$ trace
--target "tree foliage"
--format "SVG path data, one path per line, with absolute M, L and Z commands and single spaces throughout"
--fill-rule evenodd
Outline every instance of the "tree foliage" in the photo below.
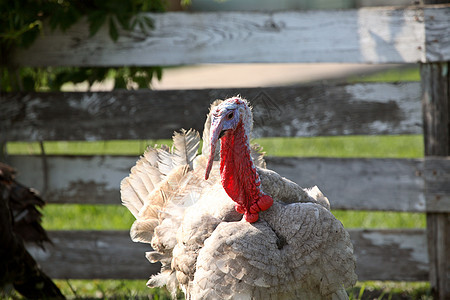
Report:
M 82 18 L 86 18 L 89 25 L 90 35 L 95 35 L 104 24 L 108 25 L 110 38 L 115 41 L 119 38 L 119 29 L 126 30 L 134 30 L 138 25 L 142 31 L 152 30 L 153 20 L 140 12 L 162 12 L 165 8 L 165 0 L 25 0 L 0 0 L 0 91 L 28 91 L 59 90 L 64 83 L 71 82 L 75 83 L 86 82 L 91 86 L 94 82 L 103 80 L 108 77 L 113 77 L 115 81 L 115 88 L 144 88 L 149 87 L 153 77 L 161 78 L 162 72 L 161 67 L 97 67 L 93 68 L 73 67 L 18 68 L 12 64 L 12 56 L 17 49 L 29 47 L 41 33 L 44 26 L 49 26 L 53 30 L 66 30 Z

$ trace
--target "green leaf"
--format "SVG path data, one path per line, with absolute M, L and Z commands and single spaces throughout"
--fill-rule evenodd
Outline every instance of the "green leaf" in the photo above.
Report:
M 151 81 L 151 75 L 150 78 L 149 78 L 145 76 L 135 76 L 137 77 L 133 77 L 133 81 L 137 83 L 139 88 L 141 89 L 144 88 L 148 88 Z
M 156 70 L 155 70 L 157 77 L 157 78 L 160 82 L 162 78 L 162 74 L 163 70 L 162 67 L 155 67 Z
M 21 37 L 21 41 L 20 45 L 25 48 L 29 47 L 35 40 L 39 35 L 40 33 L 40 26 L 38 25 L 30 24 L 28 30 L 27 30 L 23 33 Z
M 126 13 L 122 13 L 120 14 L 116 14 L 116 18 L 119 23 L 124 30 L 129 30 L 130 28 L 130 14 Z
M 65 31 L 79 20 L 81 16 L 80 12 L 73 6 L 69 6 L 65 11 L 65 12 L 62 19 L 61 17 L 61 21 L 62 21 L 59 25 L 62 31 Z
M 88 15 L 89 29 L 90 35 L 91 37 L 95 35 L 99 30 L 105 22 L 107 14 L 103 11 L 94 11 Z
M 27 75 L 23 77 L 22 82 L 23 87 L 24 91 L 34 91 L 35 89 L 35 81 L 32 75 Z
M 138 22 L 138 19 L 136 18 L 135 17 L 131 23 L 130 28 L 132 30 L 134 30 Z
M 149 27 L 147 28 L 154 29 L 154 23 L 153 19 L 147 16 L 144 16 L 143 19 L 146 24 Z
M 143 32 L 147 32 L 155 27 L 153 20 L 142 12 L 161 12 L 165 10 L 166 0 L 132 0 L 128 1 L 120 0 L 52 0 L 48 1 L 34 0 L 0 0 L 0 63 L 8 62 L 16 49 L 30 46 L 41 33 L 43 24 L 53 30 L 58 29 L 63 31 L 69 28 L 83 17 L 87 18 L 89 33 L 91 37 L 98 33 L 107 21 L 108 31 L 111 39 L 115 41 L 119 38 L 121 30 L 135 29 L 138 25 Z M 127 67 L 102 69 L 94 68 L 66 67 L 49 67 L 36 69 L 30 68 L 21 68 L 27 72 L 21 72 L 19 76 L 12 75 L 0 68 L 2 83 L 0 90 L 18 90 L 20 86 L 28 90 L 59 90 L 62 85 L 68 82 L 78 83 L 87 81 L 91 84 L 96 81 L 100 81 L 106 78 L 116 78 L 115 88 L 126 88 L 133 82 L 141 88 L 148 87 L 151 82 L 152 78 L 161 78 L 162 70 L 156 67 L 146 68 Z
M 117 29 L 116 25 L 112 16 L 110 16 L 109 21 L 109 34 L 112 40 L 115 42 L 117 41 L 119 35 Z
M 147 33 L 147 30 L 144 23 L 140 18 L 138 21 L 138 24 L 140 28 L 143 33 Z
M 124 77 L 120 76 L 115 77 L 115 80 L 114 89 L 126 89 L 127 87 L 126 81 L 125 81 Z

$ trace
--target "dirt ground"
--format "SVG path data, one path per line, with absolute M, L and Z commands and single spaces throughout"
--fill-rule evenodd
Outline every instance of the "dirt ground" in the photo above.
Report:
M 211 64 L 187 66 L 164 68 L 161 81 L 154 80 L 151 88 L 156 90 L 179 89 L 229 88 L 250 87 L 260 87 L 293 85 L 317 81 L 323 81 L 338 80 L 349 76 L 370 74 L 382 70 L 399 67 L 396 65 L 391 64 L 381 65 L 358 64 L 336 64 Z M 96 83 L 91 87 L 90 91 L 110 91 L 113 87 L 113 80 L 111 79 L 100 83 Z M 63 91 L 84 91 L 88 90 L 87 84 L 82 83 L 77 85 L 69 84 L 63 87 Z
M 333 80 L 352 75 L 365 74 L 374 72 L 388 68 L 396 67 L 393 65 L 344 64 L 343 64 L 216 64 L 212 65 L 202 65 L 164 69 L 162 81 L 154 83 L 153 89 L 190 89 L 213 88 L 250 87 L 256 87 L 279 86 L 296 84 L 322 80 Z

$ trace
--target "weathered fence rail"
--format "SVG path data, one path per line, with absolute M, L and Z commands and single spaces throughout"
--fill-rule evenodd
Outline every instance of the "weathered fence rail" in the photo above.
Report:
M 251 101 L 254 107 L 255 128 L 253 133 L 255 137 L 298 136 L 322 136 L 376 134 L 422 134 L 422 113 L 420 97 L 420 85 L 417 81 L 405 83 L 369 83 L 341 85 L 316 85 L 291 87 L 221 89 L 148 91 L 123 91 L 82 93 L 78 92 L 64 93 L 17 93 L 5 95 L 0 113 L 0 128 L 7 128 L 6 137 L 9 141 L 71 140 L 146 139 L 158 139 L 171 137 L 173 131 L 182 128 L 193 128 L 202 132 L 205 117 L 211 100 L 225 98 L 241 94 Z M 63 122 L 66 126 L 58 126 Z
M 53 33 L 47 32 L 29 49 L 21 52 L 17 55 L 17 63 L 28 66 L 63 65 L 90 66 L 133 65 L 171 65 L 209 63 L 244 63 L 265 62 L 269 63 L 300 62 L 397 63 L 408 63 L 445 61 L 450 59 L 450 42 L 448 32 L 450 25 L 450 7 L 438 6 L 397 8 L 389 7 L 367 8 L 358 10 L 265 12 L 176 13 L 148 14 L 154 21 L 154 30 L 147 33 L 137 30 L 131 33 L 122 33 L 116 43 L 110 41 L 106 26 L 94 38 L 90 38 L 87 23 L 81 23 L 71 28 L 65 33 L 57 32 Z
M 146 264 L 144 252 L 152 249 L 147 245 L 134 243 L 130 240 L 128 232 L 122 231 L 51 231 L 49 235 L 55 245 L 44 251 L 38 247 L 30 246 L 30 250 L 50 276 L 58 278 L 84 279 L 88 278 L 111 279 L 140 279 L 145 280 L 149 275 L 158 272 L 160 264 Z M 429 271 L 425 230 L 355 230 L 349 230 L 355 249 L 355 254 L 358 261 L 357 272 L 359 280 L 395 280 L 422 281 L 427 280 Z
M 425 212 L 431 209 L 425 205 L 424 185 L 424 164 L 422 159 L 369 159 L 347 158 L 319 158 L 267 157 L 268 166 L 282 175 L 305 187 L 318 185 L 330 200 L 333 209 Z M 121 179 L 127 176 L 131 167 L 135 164 L 137 156 L 46 156 L 48 175 L 44 176 L 44 162 L 41 156 L 10 156 L 9 162 L 20 170 L 20 181 L 32 186 L 41 191 L 45 191 L 45 198 L 51 203 L 108 204 L 120 204 L 119 188 Z M 435 211 L 450 211 L 450 205 L 435 206 Z
M 422 159 L 406 159 L 268 158 L 268 166 L 304 186 L 317 184 L 329 197 L 334 208 L 351 209 L 427 212 L 427 230 L 350 230 L 358 261 L 357 272 L 361 280 L 429 280 L 440 300 L 450 297 L 450 132 L 449 62 L 450 58 L 450 5 L 443 5 L 396 8 L 387 7 L 340 11 L 330 11 L 226 13 L 179 13 L 151 14 L 156 26 L 147 33 L 140 31 L 122 33 L 117 43 L 111 42 L 104 27 L 95 37 L 90 37 L 86 24 L 80 23 L 63 34 L 46 32 L 30 49 L 17 53 L 16 64 L 24 66 L 61 66 L 173 65 L 202 63 L 297 62 L 406 63 L 421 62 L 421 83 L 372 83 L 341 85 L 315 85 L 292 87 L 203 90 L 88 93 L 13 93 L 2 95 L 0 115 L 1 143 L 7 141 L 90 140 L 170 138 L 173 130 L 191 127 L 200 130 L 210 101 L 239 93 L 253 102 L 256 122 L 255 135 L 259 137 L 373 134 L 424 134 L 426 158 Z M 119 183 L 138 157 L 119 156 L 21 156 L 11 155 L 7 160 L 20 171 L 20 181 L 45 190 L 47 199 L 53 203 L 119 203 Z M 49 234 L 56 244 L 46 252 L 29 247 L 51 276 L 62 278 L 145 278 L 158 267 L 143 263 L 147 246 L 131 243 L 126 232 L 95 231 L 53 231 Z

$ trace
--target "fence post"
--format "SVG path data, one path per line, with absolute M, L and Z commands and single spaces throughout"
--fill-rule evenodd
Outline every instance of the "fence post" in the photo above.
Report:
M 427 156 L 438 156 L 445 157 L 450 155 L 450 88 L 449 62 L 440 62 L 436 63 L 426 63 L 421 65 L 422 100 L 425 154 L 425 164 Z M 430 266 L 430 280 L 431 286 L 435 299 L 450 299 L 450 213 L 443 213 L 427 212 L 427 237 Z

